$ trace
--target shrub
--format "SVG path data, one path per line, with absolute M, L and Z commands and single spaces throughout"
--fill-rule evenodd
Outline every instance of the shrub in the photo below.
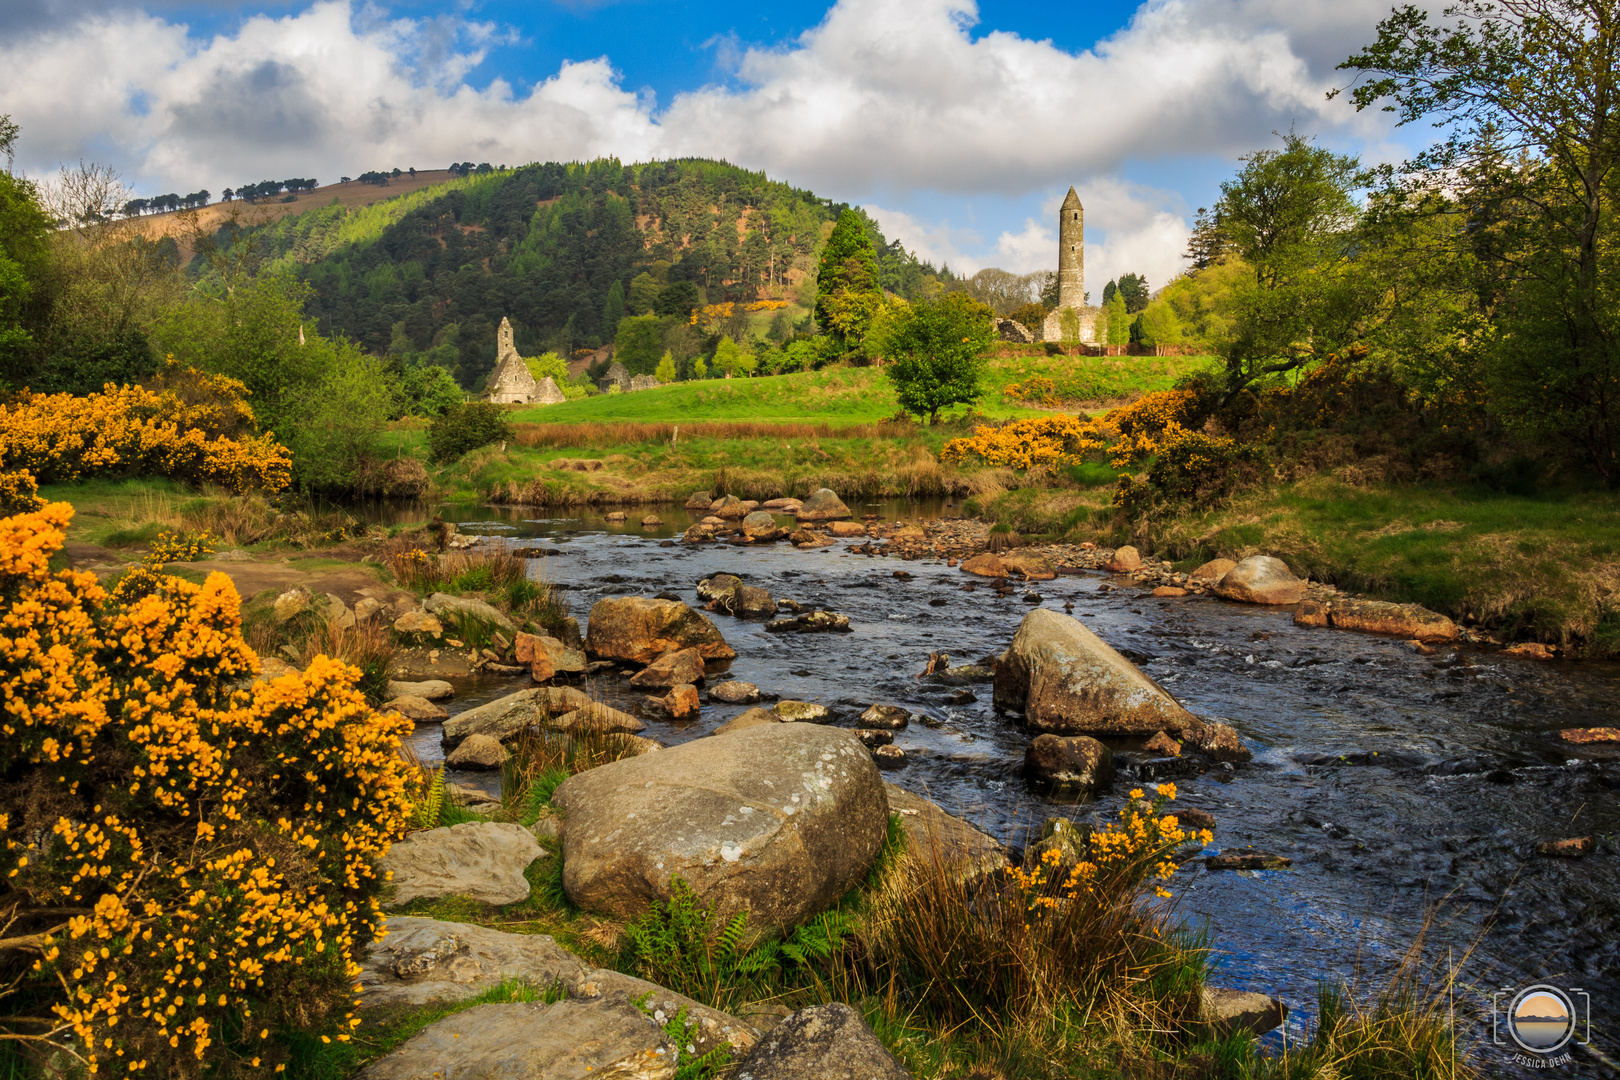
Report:
M 0 468 L 7 472 L 27 471 L 37 483 L 70 482 L 93 477 L 163 476 L 186 482 L 214 482 L 239 493 L 256 489 L 279 491 L 290 482 L 291 454 L 270 435 L 239 434 L 252 429 L 253 415 L 241 384 L 224 377 L 186 371 L 162 391 L 109 385 L 100 393 L 83 396 L 22 394 L 0 408 Z
M 496 404 L 484 402 L 462 403 L 448 410 L 430 425 L 428 435 L 431 462 L 440 464 L 457 460 L 469 451 L 499 441 L 513 439 L 513 432 L 503 409 Z
M 940 460 L 945 463 L 960 463 L 970 455 L 978 457 L 987 464 L 1022 469 L 1082 461 L 1088 453 L 1099 452 L 1106 448 L 1106 431 L 1093 421 L 1067 416 L 1052 416 L 1017 421 L 998 427 L 978 426 L 971 437 L 950 440 L 941 451 Z
M 355 952 L 380 926 L 375 862 L 406 823 L 405 773 L 396 751 L 409 722 L 372 711 L 355 688 L 356 671 L 320 656 L 303 672 L 249 685 L 259 660 L 241 639 L 238 596 L 223 574 L 197 585 L 163 575 L 154 564 L 129 574 L 110 595 L 88 573 L 48 571 L 48 559 L 61 548 L 72 507 L 60 503 L 0 521 L 0 599 L 12 644 L 0 661 L 0 845 L 0 919 L 10 946 L 0 962 L 0 985 L 12 987 L 8 1016 L 49 1017 L 48 1024 L 0 1019 L 0 1035 L 40 1056 L 57 1051 L 82 1057 L 92 1073 L 186 1078 L 268 1073 L 285 1054 L 285 1034 L 293 1027 L 348 1026 Z

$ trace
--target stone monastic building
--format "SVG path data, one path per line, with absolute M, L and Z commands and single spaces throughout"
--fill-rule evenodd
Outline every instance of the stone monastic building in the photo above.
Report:
M 604 392 L 608 392 L 611 386 L 617 385 L 620 392 L 628 392 L 632 389 L 630 375 L 626 367 L 620 362 L 615 360 L 610 365 L 605 375 L 598 383 L 599 388 Z
M 514 345 L 513 332 L 509 319 L 503 317 L 497 336 L 497 365 L 489 380 L 485 400 L 493 403 L 510 404 L 525 404 L 533 402 L 540 387 Z M 561 396 L 553 382 L 551 390 Z
M 1066 312 L 1073 311 L 1072 319 L 1078 319 L 1079 341 L 1093 342 L 1096 311 L 1087 305 L 1084 284 L 1084 234 L 1083 207 L 1075 189 L 1071 186 L 1059 212 L 1059 295 L 1057 307 L 1046 317 L 1042 336 L 1044 341 L 1060 341 L 1065 339 L 1063 324 Z

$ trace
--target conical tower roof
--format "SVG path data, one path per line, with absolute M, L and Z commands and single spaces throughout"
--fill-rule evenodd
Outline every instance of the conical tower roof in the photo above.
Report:
M 1062 204 L 1062 209 L 1081 208 L 1081 202 L 1074 187 L 1071 186 L 1065 199 Z

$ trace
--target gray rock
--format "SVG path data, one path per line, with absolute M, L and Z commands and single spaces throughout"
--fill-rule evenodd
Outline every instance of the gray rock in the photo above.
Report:
M 443 625 L 436 616 L 419 611 L 407 611 L 396 619 L 392 627 L 395 632 L 404 635 L 419 634 L 439 638 L 443 631 Z
M 756 684 L 741 681 L 732 680 L 719 683 L 709 689 L 708 693 L 711 700 L 729 704 L 751 704 L 760 700 L 760 691 Z
M 274 617 L 278 623 L 284 623 L 308 610 L 313 602 L 312 593 L 300 586 L 296 586 L 281 593 L 274 602 L 273 607 Z
M 857 1012 L 844 1003 L 835 1002 L 794 1012 L 770 1030 L 739 1065 L 735 1080 L 910 1080 L 910 1076 L 881 1043 Z
M 379 600 L 372 597 L 363 597 L 354 604 L 353 612 L 356 623 L 361 624 L 367 624 L 385 610 L 385 605 Z
M 1306 596 L 1306 582 L 1294 576 L 1286 564 L 1271 556 L 1255 555 L 1242 560 L 1224 575 L 1214 587 L 1214 591 L 1224 598 L 1250 603 L 1270 605 L 1295 604 Z
M 481 600 L 451 596 L 443 593 L 433 593 L 423 604 L 429 613 L 439 616 L 449 616 L 461 618 L 476 618 L 495 625 L 511 634 L 515 634 L 518 630 L 507 616 Z
M 798 509 L 795 516 L 801 522 L 845 520 L 854 516 L 848 508 L 831 489 L 822 488 L 807 498 Z
M 848 616 L 838 613 L 821 610 L 816 610 L 797 615 L 788 619 L 777 619 L 766 626 L 767 632 L 788 633 L 848 632 L 852 630 Z
M 432 1077 L 449 1080 L 570 1080 L 600 1077 L 616 1080 L 669 1080 L 674 1077 L 680 1051 L 626 995 L 616 994 L 593 1000 L 564 1000 L 549 1005 L 538 1002 L 479 1005 L 435 1022 L 358 1074 L 358 1080 L 422 1080 Z
M 1217 1038 L 1224 1038 L 1238 1031 L 1262 1035 L 1282 1025 L 1288 1013 L 1288 1007 L 1279 1000 L 1263 993 L 1206 986 L 1200 990 L 1200 1019 L 1211 1026 Z
M 1189 581 L 1198 584 L 1212 585 L 1220 581 L 1222 577 L 1238 564 L 1233 560 L 1218 558 L 1202 564 L 1189 574 Z
M 742 527 L 745 534 L 752 538 L 759 539 L 774 539 L 783 534 L 784 530 L 777 526 L 774 515 L 768 511 L 762 510 L 756 510 L 747 514 L 742 520 Z
M 724 1042 L 742 1051 L 754 1044 L 758 1032 L 731 1016 L 646 981 L 608 969 L 594 969 L 546 935 L 502 932 L 476 925 L 405 916 L 389 917 L 387 936 L 372 944 L 359 959 L 360 1009 L 365 1010 L 408 1008 L 467 1000 L 511 979 L 536 987 L 560 986 L 571 998 L 592 999 L 619 992 L 644 1003 L 657 1020 L 658 1011 L 672 1017 L 684 1006 L 695 1023 L 699 1053 Z
M 700 599 L 707 601 L 719 601 L 727 599 L 733 594 L 737 586 L 743 583 L 735 574 L 721 573 L 699 581 L 696 591 Z
M 462 741 L 445 759 L 446 767 L 478 771 L 498 770 L 511 756 L 499 740 L 487 735 L 474 734 Z
M 734 591 L 726 608 L 736 617 L 748 619 L 767 619 L 773 617 L 777 611 L 776 601 L 767 590 L 761 587 L 744 584 L 739 584 Z
M 1022 712 L 1025 726 L 1037 732 L 1061 734 L 1196 732 L 1202 728 L 1200 721 L 1176 702 L 1166 691 L 1075 619 L 1046 609 L 1029 611 L 995 669 L 993 697 L 996 708 Z
M 872 749 L 871 753 L 875 762 L 880 769 L 891 770 L 902 768 L 908 763 L 904 752 L 901 748 L 891 745 L 882 745 Z
M 393 892 L 387 906 L 400 906 L 418 898 L 461 896 L 498 906 L 525 900 L 531 889 L 523 871 L 543 853 L 533 835 L 521 826 L 509 823 L 471 822 L 415 833 L 394 844 L 378 863 L 378 870 L 391 872 Z
M 845 731 L 800 724 L 762 724 L 715 739 L 701 739 L 646 757 L 618 761 L 574 775 L 557 789 L 552 802 L 569 816 L 563 839 L 564 886 L 571 900 L 587 909 L 629 919 L 670 896 L 675 877 L 684 879 L 722 922 L 746 909 L 751 932 L 759 933 L 795 926 L 837 901 L 868 870 L 887 832 L 887 806 L 879 776 L 868 752 Z
M 323 613 L 325 618 L 329 623 L 333 623 L 344 629 L 349 629 L 354 627 L 356 623 L 356 615 L 339 596 L 328 592 L 325 596 L 326 602 Z
M 454 696 L 453 686 L 448 682 L 440 680 L 426 680 L 417 682 L 390 681 L 387 686 L 386 695 L 391 698 L 406 696 L 421 698 L 430 701 L 448 700 Z
M 1037 786 L 1054 788 L 1065 794 L 1087 794 L 1106 788 L 1112 781 L 1114 768 L 1112 752 L 1106 746 L 1094 739 L 1084 736 L 1066 737 L 1043 733 L 1036 737 L 1025 751 L 1024 778 Z
M 541 722 L 546 729 L 573 734 L 587 733 L 633 735 L 645 730 L 645 724 L 633 716 L 599 702 L 591 702 L 575 710 Z
M 690 510 L 708 510 L 714 501 L 711 492 L 697 492 L 688 498 L 684 504 L 684 508 Z

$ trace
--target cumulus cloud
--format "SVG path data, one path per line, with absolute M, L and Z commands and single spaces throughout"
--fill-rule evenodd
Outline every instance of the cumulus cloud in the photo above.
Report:
M 1100 240 L 1087 251 L 1098 273 L 1139 269 L 1162 282 L 1187 228 L 1159 194 L 1109 179 L 1128 163 L 1168 156 L 1237 155 L 1286 127 L 1378 137 L 1387 122 L 1324 99 L 1337 61 L 1366 40 L 1388 0 L 1146 0 L 1125 29 L 1079 53 L 995 29 L 976 35 L 973 0 L 837 0 L 820 23 L 781 48 L 748 47 L 727 38 L 715 46 L 730 78 L 678 94 L 666 106 L 626 89 L 608 57 L 574 59 L 522 89 L 499 78 L 480 90 L 466 76 L 511 37 L 499 27 L 451 15 L 409 20 L 342 0 L 321 0 L 244 19 L 232 32 L 204 39 L 160 15 L 87 2 L 78 18 L 37 19 L 66 0 L 19 0 L 15 29 L 0 38 L 0 108 L 24 125 L 18 163 L 37 173 L 82 157 L 112 162 L 144 189 L 213 188 L 294 173 L 328 180 L 372 168 L 435 167 L 463 159 L 516 163 L 615 155 L 627 161 L 686 154 L 724 157 L 825 194 L 856 201 L 877 191 L 975 193 L 1018 198 L 1080 186 Z M 993 262 L 1011 270 L 1048 267 L 1053 246 L 1048 214 L 998 236 L 991 252 L 976 233 L 883 210 L 883 227 L 926 256 L 967 270 Z

